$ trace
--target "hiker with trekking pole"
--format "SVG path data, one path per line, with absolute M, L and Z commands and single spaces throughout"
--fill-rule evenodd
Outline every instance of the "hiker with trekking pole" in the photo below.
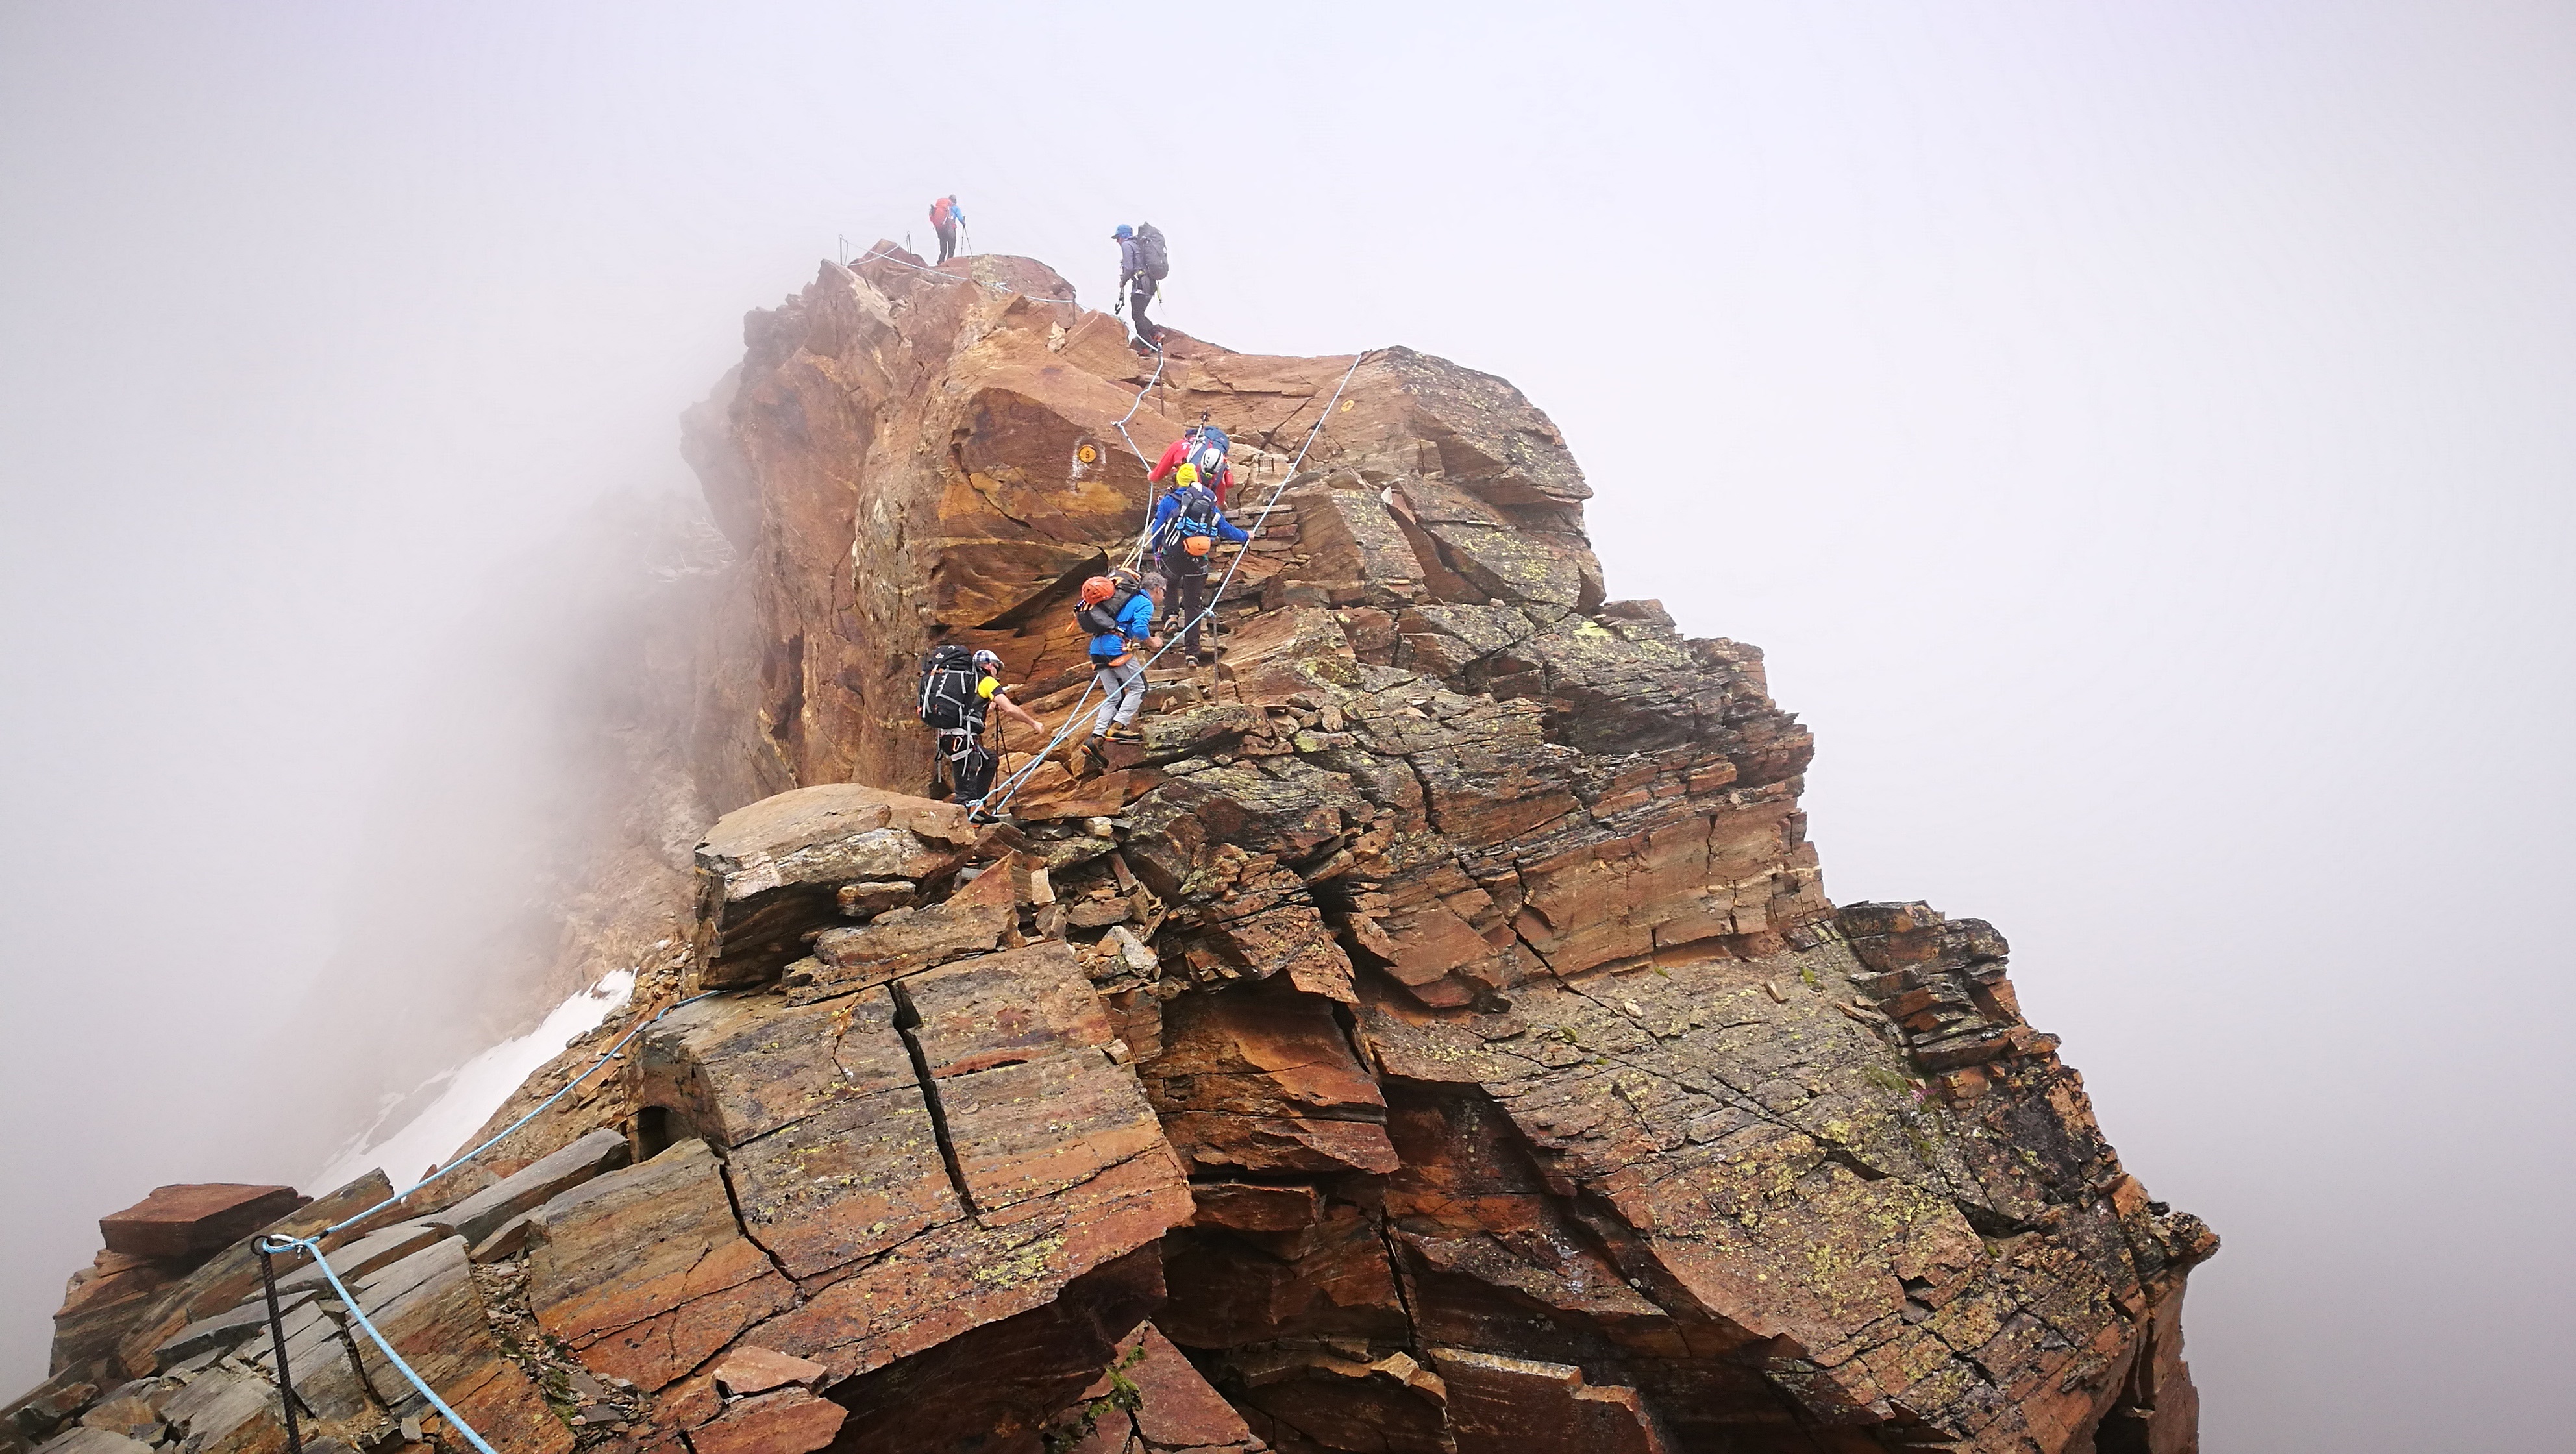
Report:
M 1011 699 L 999 679 L 1001 660 L 995 652 L 948 644 L 934 648 L 924 665 L 919 686 L 919 717 L 934 733 L 934 777 L 927 796 L 969 803 L 979 801 L 988 793 L 1000 763 L 999 754 L 982 741 L 991 708 L 996 707 L 1042 736 L 1047 732 L 1041 720 Z
M 958 236 L 965 224 L 963 212 L 953 194 L 935 200 L 930 209 L 929 218 L 939 243 L 938 264 L 944 264 L 958 253 Z
M 1113 314 L 1124 308 L 1129 315 L 1138 341 L 1152 351 L 1159 351 L 1161 330 L 1146 319 L 1145 307 L 1159 295 L 1159 285 L 1168 275 L 1168 254 L 1164 236 L 1151 222 L 1132 226 L 1122 223 L 1117 226 L 1112 236 L 1120 244 L 1120 268 L 1119 291 L 1125 296 L 1113 306 Z

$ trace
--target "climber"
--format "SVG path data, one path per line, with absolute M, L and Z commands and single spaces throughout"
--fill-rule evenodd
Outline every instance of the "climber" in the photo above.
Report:
M 1140 736 L 1131 725 L 1145 696 L 1146 672 L 1139 653 L 1159 648 L 1162 642 L 1150 633 L 1156 604 L 1137 573 L 1122 567 L 1108 575 L 1088 578 L 1080 589 L 1080 603 L 1074 615 L 1076 626 L 1090 637 L 1089 654 L 1104 699 L 1084 744 L 1094 746 L 1089 738 L 1105 736 L 1111 740 L 1132 741 Z
M 1113 313 L 1122 305 L 1128 310 L 1139 341 L 1159 352 L 1161 330 L 1146 319 L 1145 306 L 1159 295 L 1159 285 L 1168 274 L 1168 257 L 1164 236 L 1151 222 L 1131 226 L 1121 223 L 1112 235 L 1121 244 L 1119 290 L 1125 294 L 1123 304 L 1113 304 Z
M 962 210 L 953 194 L 936 200 L 931 206 L 929 214 L 931 224 L 938 238 L 939 250 L 938 263 L 943 264 L 956 255 L 958 234 L 965 221 Z
M 1207 423 L 1203 414 L 1202 421 L 1168 447 L 1149 474 L 1149 482 L 1158 484 L 1184 463 L 1196 465 L 1199 482 L 1211 489 L 1220 510 L 1228 503 L 1234 483 L 1229 462 L 1230 441 L 1223 430 Z
M 1172 586 L 1172 614 L 1185 625 L 1183 665 L 1194 670 L 1201 664 L 1201 622 L 1210 553 L 1219 540 L 1240 546 L 1249 541 L 1248 534 L 1226 520 L 1217 496 L 1204 485 L 1197 465 L 1184 463 L 1175 472 L 1174 485 L 1157 503 L 1147 534 L 1148 549 L 1155 568 Z
M 1013 701 L 999 682 L 1000 658 L 995 653 L 951 644 L 935 647 L 924 665 L 919 690 L 919 716 L 934 732 L 934 778 L 927 796 L 974 803 L 987 794 L 999 761 L 998 754 L 982 742 L 990 710 L 996 706 L 1043 736 L 1044 723 Z

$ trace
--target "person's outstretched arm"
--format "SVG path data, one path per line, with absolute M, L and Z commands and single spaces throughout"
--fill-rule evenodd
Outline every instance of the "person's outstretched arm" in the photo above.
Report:
M 1035 715 L 1012 700 L 1006 691 L 997 691 L 993 700 L 1008 716 L 1024 724 L 1043 736 L 1047 731 L 1043 722 Z

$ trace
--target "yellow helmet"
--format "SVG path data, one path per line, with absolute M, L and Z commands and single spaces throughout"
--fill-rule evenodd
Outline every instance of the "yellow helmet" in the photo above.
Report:
M 1195 465 L 1184 463 L 1175 472 L 1175 484 L 1179 487 L 1186 487 L 1196 484 L 1198 479 L 1198 471 Z

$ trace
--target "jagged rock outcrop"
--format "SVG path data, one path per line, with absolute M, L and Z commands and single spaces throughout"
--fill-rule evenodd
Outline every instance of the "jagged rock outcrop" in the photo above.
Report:
M 1399 348 L 1329 359 L 1261 358 L 1180 339 L 1160 374 L 1041 264 L 980 257 L 931 273 L 871 260 L 746 321 L 747 358 L 687 420 L 687 451 L 740 561 L 706 638 L 695 728 L 670 750 L 724 815 L 698 848 L 698 928 L 647 965 L 632 1018 L 579 1041 L 494 1118 L 516 1119 L 652 1015 L 625 1055 L 478 1163 L 342 1236 L 359 1301 L 426 1347 L 466 1417 L 508 1450 L 808 1454 L 815 1450 L 1748 1451 L 1904 1449 L 2175 1454 L 2198 1447 L 2178 1320 L 2185 1275 L 2217 1242 L 2125 1174 L 2053 1040 L 2022 1021 L 1995 930 L 1914 904 L 1832 904 L 1797 804 L 1810 738 L 1769 696 L 1757 649 L 1684 635 L 1653 601 L 1610 601 L 1581 526 L 1588 486 L 1548 420 L 1505 382 Z M 1212 669 L 1157 673 L 1140 740 L 1035 765 L 996 824 L 921 798 L 928 744 L 910 717 L 917 659 L 936 640 L 996 650 L 1019 700 L 1060 721 L 1087 679 L 1071 596 L 1135 535 L 1150 456 L 1204 414 L 1236 439 L 1237 518 L 1276 508 L 1231 568 Z M 101 1260 L 66 1303 L 62 1374 L 12 1415 L 21 1434 L 85 1454 L 101 1439 L 271 1454 L 276 1397 L 236 1244 L 189 1268 Z M 323 1435 L 374 1451 L 443 1437 L 308 1278 L 290 1288 L 295 1392 Z M 381 1177 L 287 1216 L 317 1228 L 383 1197 Z

